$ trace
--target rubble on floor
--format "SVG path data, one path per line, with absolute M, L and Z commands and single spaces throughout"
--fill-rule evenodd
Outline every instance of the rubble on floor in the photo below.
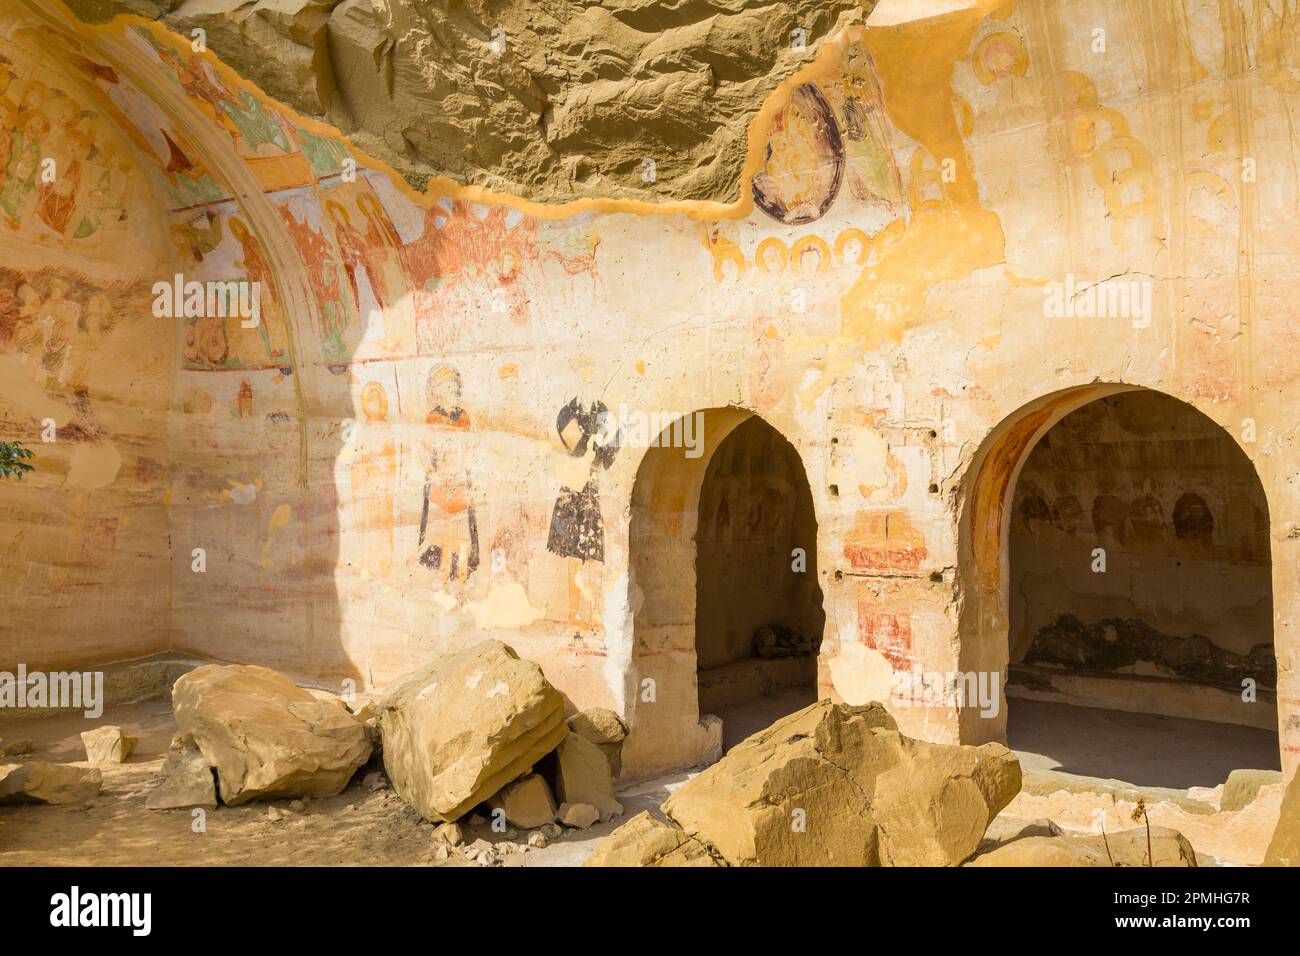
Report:
M 958 865 L 976 851 L 992 818 L 1013 799 L 1020 787 L 1020 764 L 1007 748 L 994 743 L 976 747 L 927 743 L 900 735 L 893 719 L 878 702 L 857 708 L 823 700 L 783 719 L 734 747 L 724 758 L 679 788 L 663 805 L 667 823 L 634 818 L 608 838 L 592 859 L 612 865 L 677 865 L 700 862 L 700 850 L 728 865 L 800 866 L 805 865 L 859 866 Z

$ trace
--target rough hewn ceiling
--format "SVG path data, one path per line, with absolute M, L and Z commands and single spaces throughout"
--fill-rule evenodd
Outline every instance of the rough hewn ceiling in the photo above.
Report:
M 509 0 L 502 2 L 426 0 L 67 0 L 73 11 L 89 22 L 103 22 L 124 11 L 162 21 L 182 35 L 201 27 L 214 54 L 278 100 L 337 125 L 361 148 L 394 165 L 417 189 L 438 175 L 543 202 L 560 202 L 586 196 L 733 201 L 739 194 L 749 121 L 780 81 L 810 61 L 819 43 L 872 8 L 875 0 L 680 0 L 674 3 L 622 0 L 598 4 L 567 0 Z M 802 29 L 803 48 L 791 39 Z

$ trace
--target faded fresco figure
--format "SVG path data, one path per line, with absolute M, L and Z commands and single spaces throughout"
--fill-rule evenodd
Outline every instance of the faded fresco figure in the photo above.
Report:
M 480 558 L 476 514 L 471 500 L 472 484 L 465 456 L 465 438 L 471 427 L 470 417 L 461 404 L 461 378 L 454 369 L 443 366 L 431 372 L 427 381 L 427 396 L 431 408 L 426 420 L 432 431 L 431 441 L 424 445 L 429 454 L 429 466 L 425 479 L 418 542 L 418 561 L 422 566 L 438 572 L 444 582 L 465 582 L 478 567 Z
M 363 566 L 367 574 L 382 577 L 388 572 L 393 548 L 393 484 L 396 468 L 396 451 L 389 429 L 388 416 L 389 404 L 386 391 L 378 382 L 369 381 L 360 392 L 360 407 L 364 418 L 354 446 L 350 475 L 354 521 L 361 544 Z
M 606 406 L 598 400 L 585 408 L 575 397 L 559 411 L 556 421 L 556 430 L 567 453 L 573 461 L 560 474 L 562 487 L 553 507 L 547 545 L 549 551 L 566 559 L 568 567 L 570 621 L 581 624 L 591 624 L 594 609 L 593 589 L 584 576 L 586 562 L 604 563 L 604 530 L 598 491 L 598 472 L 611 466 L 619 448 L 619 434 Z M 574 489 L 581 482 L 580 490 Z

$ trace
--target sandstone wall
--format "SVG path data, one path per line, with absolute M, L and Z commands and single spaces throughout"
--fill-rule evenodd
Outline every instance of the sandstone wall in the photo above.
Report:
M 1157 7 L 1107 0 L 881 4 L 866 27 L 838 32 L 779 90 L 753 133 L 768 143 L 743 171 L 754 192 L 732 207 L 595 201 L 548 207 L 436 180 L 428 197 L 414 193 L 398 173 L 260 92 L 164 29 L 128 20 L 87 28 L 88 82 L 113 95 L 105 69 L 129 78 L 159 112 L 129 111 L 141 139 L 174 144 L 152 175 L 183 194 L 168 199 L 169 252 L 135 262 L 182 263 L 188 275 L 260 277 L 272 292 L 261 330 L 182 322 L 167 417 L 137 416 L 166 432 L 170 505 L 173 649 L 276 666 L 322 680 L 384 684 L 428 657 L 495 633 L 538 662 L 575 707 L 612 706 L 631 723 L 631 772 L 691 762 L 709 743 L 695 722 L 694 567 L 650 568 L 630 551 L 644 543 L 689 556 L 703 467 L 732 428 L 756 413 L 792 442 L 807 473 L 818 523 L 817 573 L 827 615 L 819 670 L 823 692 L 856 703 L 889 697 L 897 669 L 1003 670 L 1008 662 L 1007 533 L 1016 473 L 1037 437 L 1083 402 L 1126 388 L 1150 388 L 1184 400 L 1230 432 L 1256 467 L 1269 504 L 1282 747 L 1288 768 L 1300 751 L 1296 658 L 1294 351 L 1288 275 L 1296 274 L 1295 23 L 1269 9 L 1225 1 Z M 585 433 L 599 407 L 668 413 L 712 409 L 699 463 L 624 441 L 609 449 Z M 1052 313 L 1053 284 L 1115 278 L 1150 289 L 1150 320 Z M 903 732 L 941 740 L 997 738 L 1002 719 L 888 699 Z M 25 16 L 61 18 L 55 6 L 24 4 Z M 87 624 L 109 642 L 116 630 L 98 613 Z M 206 572 L 191 569 L 196 547 L 206 549 Z
M 0 393 L 0 436 L 21 440 L 34 454 L 34 473 L 0 483 L 0 670 L 51 668 L 139 657 L 169 648 L 171 626 L 167 483 L 171 458 L 165 419 L 176 369 L 176 324 L 153 316 L 150 284 L 173 259 L 161 216 L 162 201 L 154 173 L 139 162 L 140 141 L 114 94 L 128 85 L 123 77 L 111 76 L 111 91 L 100 87 L 78 43 L 64 34 L 46 33 L 7 9 L 0 17 Z

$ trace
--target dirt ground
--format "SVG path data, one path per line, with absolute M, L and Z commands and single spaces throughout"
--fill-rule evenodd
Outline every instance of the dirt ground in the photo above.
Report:
M 1280 770 L 1277 733 L 1248 727 L 1156 715 L 1130 713 L 1021 699 L 1008 701 L 1008 745 L 1019 754 L 1024 770 L 1050 769 L 1085 777 L 1121 780 L 1136 786 L 1172 788 L 1213 787 L 1223 783 L 1234 768 Z
M 191 810 L 146 810 L 144 800 L 156 782 L 174 730 L 170 703 L 162 700 L 114 707 L 98 721 L 63 715 L 0 723 L 0 739 L 32 739 L 35 752 L 20 758 L 75 763 L 85 759 L 79 733 L 112 722 L 141 739 L 133 756 L 123 765 L 105 768 L 102 794 L 86 806 L 0 806 L 0 866 L 232 865 L 375 866 L 476 866 L 458 853 L 445 861 L 435 860 L 434 825 L 424 821 L 387 786 L 373 792 L 362 785 L 365 769 L 340 796 L 304 802 L 304 810 L 294 813 L 289 799 L 208 810 L 203 831 L 195 832 Z M 1104 776 L 1123 779 L 1151 776 L 1151 760 L 1160 764 L 1160 780 L 1174 776 L 1208 786 L 1221 782 L 1228 766 L 1249 766 L 1257 750 L 1253 732 L 1211 725 L 1196 747 L 1186 747 L 1187 722 L 1098 711 L 1062 715 L 1043 712 L 1048 706 L 1017 700 L 1011 740 L 1026 770 L 1112 771 Z M 582 864 L 606 835 L 637 812 L 657 809 L 670 793 L 694 774 L 688 770 L 621 789 L 624 816 L 584 831 L 569 830 L 542 849 L 528 848 L 498 855 L 502 866 L 570 866 Z M 807 702 L 798 692 L 733 707 L 723 712 L 726 748 Z M 1070 828 L 1068 799 L 1090 809 L 1097 801 L 1076 793 L 1048 799 L 1025 794 L 997 820 L 999 828 L 1047 814 Z M 497 835 L 487 826 L 465 827 L 467 841 L 525 844 L 528 833 Z M 1172 822 L 1185 829 L 1199 818 L 1187 817 Z M 1097 764 L 1102 753 L 1115 763 Z M 1202 845 L 1211 845 L 1208 836 L 1197 834 Z M 1087 826 L 1082 816 L 1074 828 Z M 272 820 L 271 807 L 282 816 Z
M 0 866 L 186 866 L 196 865 L 395 866 L 477 866 L 457 854 L 442 863 L 434 859 L 433 825 L 423 820 L 388 787 L 372 793 L 360 784 L 365 770 L 337 797 L 306 801 L 303 812 L 292 812 L 289 799 L 207 810 L 205 832 L 193 832 L 191 810 L 146 810 L 144 800 L 156 782 L 174 730 L 169 701 L 155 701 L 116 707 L 96 722 L 75 716 L 52 716 L 0 724 L 0 738 L 9 741 L 31 738 L 35 752 L 3 762 L 31 759 L 73 763 L 85 760 L 79 733 L 112 722 L 141 739 L 134 755 L 121 766 L 104 768 L 104 784 L 99 798 L 87 806 L 0 806 Z M 626 809 L 623 817 L 584 831 L 570 830 L 543 849 L 532 848 L 500 856 L 502 866 L 580 866 L 603 838 L 631 815 L 656 807 L 691 774 L 681 773 L 632 786 L 618 794 Z M 480 837 L 496 844 L 507 839 L 483 826 L 465 829 L 468 843 Z M 272 806 L 284 814 L 279 821 L 267 817 Z M 511 842 L 526 843 L 526 832 Z

